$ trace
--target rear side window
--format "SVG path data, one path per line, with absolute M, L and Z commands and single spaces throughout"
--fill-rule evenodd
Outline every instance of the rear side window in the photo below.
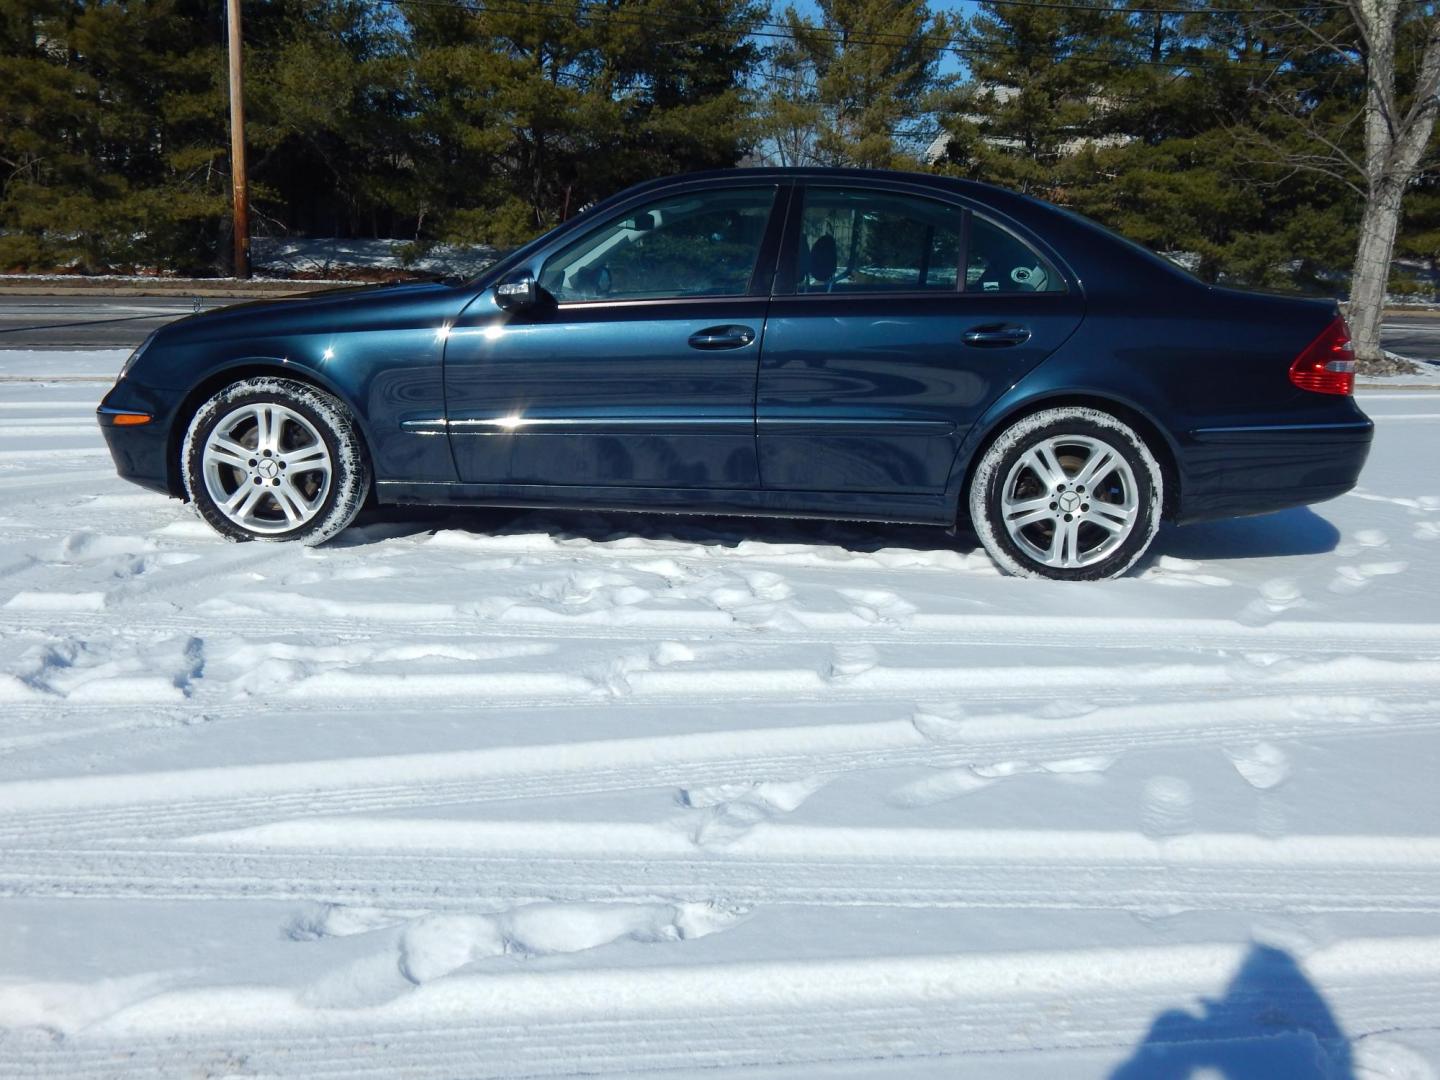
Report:
M 999 293 L 1062 292 L 1066 290 L 1065 282 L 1052 265 L 1029 246 L 1009 232 L 979 216 L 973 216 L 970 227 L 965 288 L 966 292 Z
M 795 258 L 797 293 L 838 293 L 892 291 L 956 291 L 965 211 L 937 201 L 883 192 L 847 189 L 809 188 L 805 194 Z

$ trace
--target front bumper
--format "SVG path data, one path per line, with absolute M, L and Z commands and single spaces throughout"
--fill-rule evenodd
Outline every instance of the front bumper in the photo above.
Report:
M 1190 432 L 1182 461 L 1183 477 L 1181 499 L 1175 517 L 1180 522 L 1253 515 L 1324 501 L 1346 493 L 1354 487 L 1369 454 L 1375 425 L 1355 408 L 1355 418 L 1329 423 L 1271 425 L 1200 429 Z
M 178 497 L 182 495 L 179 480 L 178 462 L 171 462 L 173 406 L 156 392 L 122 379 L 106 395 L 97 410 L 97 419 L 118 473 L 123 478 L 152 490 Z M 151 419 L 145 423 L 127 423 L 124 418 L 147 414 Z

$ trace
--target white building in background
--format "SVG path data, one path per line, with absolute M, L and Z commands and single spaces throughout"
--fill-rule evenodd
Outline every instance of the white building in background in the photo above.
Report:
M 1058 144 L 1058 151 L 1061 156 L 1070 156 L 1079 152 L 1087 146 L 1106 147 L 1123 145 L 1134 140 L 1132 135 L 1110 135 L 1098 137 L 1079 134 Z M 951 139 L 950 133 L 944 130 L 927 146 L 923 156 L 926 164 L 934 164 L 946 155 Z M 980 88 L 976 96 L 992 95 L 1002 103 L 1011 99 L 1020 92 L 1017 87 L 1003 85 L 991 85 Z M 993 147 L 1018 150 L 1023 146 L 1019 139 L 996 136 L 985 136 L 983 140 Z M 1099 96 L 1092 96 L 1086 100 L 1096 114 L 1104 113 L 1110 106 L 1108 100 Z M 962 115 L 962 119 L 978 126 L 984 118 L 974 113 Z

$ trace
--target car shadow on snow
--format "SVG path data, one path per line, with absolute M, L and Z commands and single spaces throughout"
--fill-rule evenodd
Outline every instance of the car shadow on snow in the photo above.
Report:
M 1334 550 L 1340 541 L 1340 532 L 1331 522 L 1308 507 L 1300 507 L 1259 516 L 1163 526 L 1144 562 L 1163 555 L 1196 560 L 1212 559 L 1231 560 L 1238 559 L 1322 554 Z
M 822 520 L 706 515 L 682 515 L 616 511 L 524 510 L 489 508 L 370 507 L 332 543 L 349 542 L 359 544 L 397 536 L 452 529 L 487 535 L 543 533 L 561 541 L 578 539 L 599 542 L 629 539 L 684 543 L 731 549 L 743 543 L 796 544 L 839 547 L 856 553 L 869 553 L 888 548 L 966 553 L 978 549 L 978 543 L 967 530 L 956 535 L 936 527 Z
M 1198 1012 L 1174 1007 L 1159 1014 L 1133 1055 L 1111 1073 L 1110 1080 L 1190 1080 L 1199 1076 L 1236 1080 L 1355 1080 L 1350 1043 L 1323 997 L 1290 954 L 1276 947 L 1253 945 L 1220 1000 L 1201 999 Z
M 718 548 L 734 548 L 745 542 L 831 546 L 862 554 L 895 548 L 923 551 L 978 552 L 978 541 L 967 527 L 952 533 L 937 527 L 860 522 L 709 515 L 683 515 L 612 511 L 372 506 L 364 511 L 354 526 L 331 543 L 337 546 L 359 546 L 397 537 L 451 529 L 483 535 L 547 534 L 560 541 L 579 539 L 600 542 L 630 539 L 687 543 Z M 1141 572 L 1162 555 L 1197 560 L 1227 560 L 1319 554 L 1335 549 L 1341 534 L 1333 524 L 1309 508 L 1297 508 L 1261 516 L 1163 527 L 1152 548 L 1135 568 Z

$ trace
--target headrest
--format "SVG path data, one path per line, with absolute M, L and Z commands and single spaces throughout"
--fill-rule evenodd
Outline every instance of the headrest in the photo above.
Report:
M 808 274 L 813 281 L 827 283 L 835 276 L 838 260 L 837 248 L 833 235 L 825 234 L 817 238 L 810 248 Z

